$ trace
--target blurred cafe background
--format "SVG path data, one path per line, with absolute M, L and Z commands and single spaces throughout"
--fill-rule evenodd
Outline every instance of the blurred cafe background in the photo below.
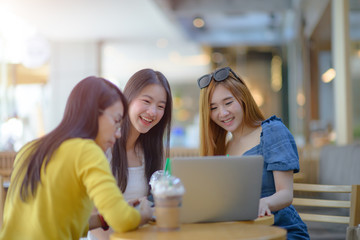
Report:
M 299 147 L 306 145 L 320 146 L 330 143 L 342 145 L 358 141 L 360 137 L 360 0 L 178 0 L 61 0 L 0 0 L 0 151 L 17 151 L 26 142 L 49 132 L 60 122 L 68 95 L 77 82 L 90 75 L 102 76 L 114 82 L 122 89 L 131 75 L 142 68 L 152 68 L 164 73 L 172 87 L 174 106 L 171 142 L 171 147 L 198 148 L 198 104 L 199 90 L 196 82 L 197 78 L 219 67 L 230 66 L 244 78 L 266 118 L 274 114 L 282 118 L 295 137 Z

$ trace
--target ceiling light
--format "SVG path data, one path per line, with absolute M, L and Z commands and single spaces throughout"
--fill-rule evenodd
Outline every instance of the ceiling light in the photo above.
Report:
M 336 72 L 333 68 L 329 68 L 325 73 L 323 73 L 321 78 L 324 83 L 328 83 L 332 81 L 335 77 L 336 76 Z
M 271 87 L 274 92 L 277 92 L 281 90 L 282 86 L 282 61 L 280 57 L 279 56 L 275 56 L 272 58 L 271 65 Z
M 200 17 L 196 17 L 195 19 L 194 17 L 193 23 L 194 27 L 199 28 L 203 28 L 205 25 L 205 21 Z

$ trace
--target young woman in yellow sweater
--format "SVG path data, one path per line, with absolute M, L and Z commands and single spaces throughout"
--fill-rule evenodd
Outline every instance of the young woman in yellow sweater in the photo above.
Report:
M 127 106 L 126 99 L 118 88 L 110 82 L 102 78 L 88 77 L 77 84 L 70 94 L 62 121 L 53 131 L 46 135 L 25 145 L 18 153 L 15 161 L 10 186 L 5 205 L 3 223 L 0 235 L 0 239 L 78 239 L 86 236 L 88 229 L 99 227 L 107 228 L 107 222 L 114 230 L 120 232 L 132 230 L 147 222 L 152 217 L 152 209 L 147 205 L 142 203 L 139 211 L 128 204 L 124 199 L 115 179 L 112 174 L 107 160 L 104 151 L 113 145 L 120 136 L 120 124 L 127 112 Z M 90 216 L 94 205 L 101 215 Z

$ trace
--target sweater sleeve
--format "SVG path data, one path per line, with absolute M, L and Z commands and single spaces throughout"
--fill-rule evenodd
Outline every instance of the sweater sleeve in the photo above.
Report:
M 103 216 L 109 225 L 117 232 L 125 232 L 136 228 L 139 224 L 141 219 L 140 214 L 136 209 L 132 207 L 124 200 L 123 196 L 116 183 L 115 179 L 112 174 L 104 152 L 92 141 L 90 140 L 83 146 L 81 154 L 76 164 L 77 174 L 84 187 L 86 192 L 95 205 L 98 210 Z

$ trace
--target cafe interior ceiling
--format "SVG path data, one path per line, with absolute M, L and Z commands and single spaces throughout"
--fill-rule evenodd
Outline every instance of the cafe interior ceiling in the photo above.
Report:
M 328 4 L 335 0 L 194 0 L 75 0 L 31 0 L 0 0 L 0 38 L 6 36 L 2 31 L 6 29 L 12 33 L 18 23 L 5 18 L 12 13 L 36 28 L 37 32 L 51 42 L 99 42 L 109 44 L 116 50 L 117 62 L 124 58 L 136 68 L 142 67 L 150 62 L 158 69 L 165 69 L 167 74 L 175 81 L 184 81 L 209 70 L 208 58 L 202 53 L 202 45 L 217 47 L 246 46 L 280 46 L 297 37 L 301 22 L 305 22 L 304 26 L 306 38 L 310 36 L 314 29 L 321 29 L 320 37 L 331 40 L 330 21 L 323 21 L 320 27 L 319 20 L 326 12 L 330 16 Z M 349 0 L 350 12 L 350 36 L 353 41 L 360 41 L 360 0 Z M 193 21 L 197 18 L 202 19 L 205 26 L 201 27 L 201 19 L 197 23 L 199 27 L 195 27 Z M 185 72 L 189 75 L 184 77 Z
M 228 46 L 233 45 L 256 46 L 266 45 L 271 46 L 279 46 L 297 37 L 299 32 L 299 28 L 304 27 L 305 35 L 311 36 L 312 32 L 319 22 L 320 18 L 326 10 L 331 0 L 250 0 L 224 0 L 220 1 L 216 0 L 154 0 L 158 5 L 175 24 L 179 25 L 187 37 L 192 40 L 202 44 L 214 46 Z M 355 40 L 360 40 L 360 0 L 350 0 L 349 5 L 350 11 L 349 18 L 351 39 Z M 330 34 L 330 24 L 321 27 L 329 39 L 331 38 Z M 300 26 L 301 22 L 305 25 Z
M 164 38 L 181 41 L 185 38 L 196 43 L 227 46 L 232 45 L 279 45 L 297 36 L 300 23 L 302 18 L 309 35 L 315 27 L 327 6 L 332 0 L 199 0 L 134 0 L 130 1 L 122 0 L 79 0 L 75 1 L 69 0 L 58 1 L 54 0 L 0 0 L 0 14 L 8 12 L 7 7 L 20 17 L 37 27 L 38 31 L 49 39 L 59 41 L 94 39 L 104 40 L 139 41 L 143 39 L 157 40 L 159 38 Z M 349 0 L 350 14 L 350 35 L 353 40 L 360 40 L 360 0 Z M 194 19 L 200 19 L 198 27 L 194 26 Z M 201 18 L 205 25 L 201 27 Z

